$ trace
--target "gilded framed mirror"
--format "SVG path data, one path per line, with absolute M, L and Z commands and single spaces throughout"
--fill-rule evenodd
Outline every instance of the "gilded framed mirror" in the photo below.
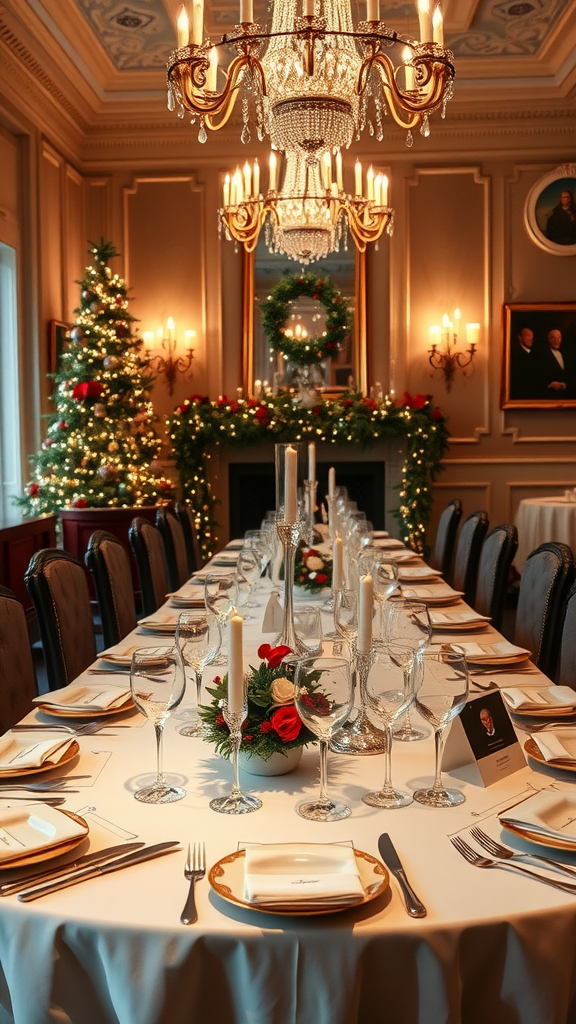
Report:
M 352 245 L 349 250 L 333 253 L 306 268 L 318 276 L 329 276 L 342 294 L 348 299 L 353 315 L 354 326 L 349 342 L 343 346 L 337 357 L 322 365 L 322 387 L 326 394 L 335 393 L 352 384 L 365 395 L 368 391 L 368 369 L 366 327 L 366 254 L 358 252 Z M 272 354 L 260 323 L 259 303 L 269 296 L 271 290 L 283 274 L 297 272 L 300 268 L 298 263 L 279 254 L 270 253 L 262 236 L 253 253 L 243 252 L 243 386 L 245 395 L 254 393 L 254 380 L 267 381 L 272 385 L 279 380 L 281 369 L 278 354 Z M 299 306 L 293 315 L 304 324 L 308 319 L 317 320 L 323 311 L 314 309 L 308 300 L 299 300 Z

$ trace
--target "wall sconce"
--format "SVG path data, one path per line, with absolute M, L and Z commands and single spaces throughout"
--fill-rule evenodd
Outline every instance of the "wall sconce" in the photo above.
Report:
M 166 328 L 159 328 L 157 334 L 162 347 L 167 353 L 166 357 L 159 355 L 152 356 L 151 350 L 154 340 L 154 332 L 143 332 L 143 337 L 145 349 L 145 363 L 159 374 L 165 374 L 169 395 L 173 394 L 176 377 L 178 373 L 186 373 L 192 364 L 193 356 L 192 339 L 196 336 L 196 332 L 188 329 L 185 333 L 187 348 L 187 353 L 185 357 L 175 356 L 177 344 L 175 325 L 173 318 L 169 317 L 166 324 Z
M 461 315 L 460 310 L 455 309 L 453 322 L 449 319 L 448 314 L 444 314 L 441 326 L 429 326 L 429 361 L 434 371 L 441 370 L 444 375 L 447 391 L 450 392 L 454 376 L 457 368 L 463 369 L 463 376 L 470 376 L 473 371 L 473 362 L 479 340 L 480 326 L 477 322 L 466 324 L 466 340 L 469 346 L 467 353 L 455 351 L 458 341 Z

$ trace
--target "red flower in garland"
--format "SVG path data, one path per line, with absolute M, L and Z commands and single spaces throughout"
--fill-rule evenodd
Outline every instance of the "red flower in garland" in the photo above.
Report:
M 297 738 L 302 728 L 302 721 L 295 707 L 293 706 L 284 706 L 277 709 L 271 717 L 270 721 L 275 731 L 284 743 L 291 742 Z
M 350 409 L 353 405 L 353 401 L 350 399 L 344 399 L 342 403 L 345 409 Z
M 240 408 L 240 403 L 236 400 L 231 400 L 229 403 L 230 410 L 233 414 L 234 413 L 238 412 Z
M 225 395 L 223 395 L 218 398 L 216 405 L 219 407 L 227 406 L 229 403 L 228 397 Z
M 260 725 L 260 730 L 261 734 L 266 734 L 274 730 L 274 727 L 270 721 L 265 721 Z
M 76 384 L 73 389 L 72 393 L 72 397 L 80 401 L 90 397 L 100 397 L 104 390 L 104 385 L 96 381 L 89 381 Z
M 325 584 L 327 580 L 327 576 L 323 574 L 320 573 L 316 575 L 316 582 L 320 584 Z
M 32 498 L 33 497 L 37 496 L 39 492 L 39 487 L 38 483 L 32 483 L 29 488 L 29 494 Z
M 313 415 L 318 416 L 321 414 L 321 406 L 314 406 L 312 410 Z
M 431 414 L 432 418 L 435 420 L 441 420 L 445 417 L 442 411 L 439 407 L 435 407 Z
M 86 508 L 88 504 L 87 499 L 81 497 L 72 503 L 72 507 L 77 508 Z
M 261 406 L 256 410 L 255 417 L 258 421 L 260 425 L 264 427 L 268 425 L 270 421 L 268 410 L 266 407 Z
M 247 408 L 251 409 L 254 408 L 258 407 L 259 404 L 257 399 L 253 398 L 248 398 L 247 403 L 246 401 Z
M 427 401 L 427 396 L 420 394 L 413 396 L 412 403 L 412 407 L 416 410 L 421 410 L 426 405 Z
M 218 726 L 222 727 L 226 725 L 224 717 L 222 713 L 219 713 L 216 717 L 215 721 L 217 726 Z
M 377 403 L 372 399 L 367 397 L 363 397 L 361 401 L 371 412 L 377 409 Z
M 64 431 L 68 429 L 68 424 L 67 424 L 62 420 L 60 420 L 58 425 L 60 430 Z
M 292 653 L 291 649 L 283 644 L 273 649 L 269 644 L 262 644 L 258 649 L 258 657 L 262 660 L 266 660 L 270 669 L 276 668 L 288 654 Z

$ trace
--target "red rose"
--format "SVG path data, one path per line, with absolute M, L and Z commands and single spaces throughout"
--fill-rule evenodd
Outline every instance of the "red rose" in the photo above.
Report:
M 318 292 L 314 292 L 312 298 L 315 300 L 319 300 L 320 298 L 320 296 Z
M 350 409 L 353 405 L 353 401 L 350 399 L 344 399 L 343 401 L 343 405 L 345 409 Z
M 257 399 L 253 398 L 249 398 L 246 403 L 248 408 L 256 408 L 259 404 Z
M 256 418 L 262 426 L 267 426 L 269 422 L 269 416 L 267 408 L 260 406 L 256 411 L 255 416 Z
M 82 400 L 88 397 L 98 397 L 104 392 L 104 385 L 96 381 L 89 381 L 75 385 L 72 392 L 72 397 L 78 400 Z
M 273 648 L 268 644 L 262 644 L 258 649 L 258 657 L 262 660 L 266 660 L 270 669 L 276 668 L 288 654 L 293 653 L 289 647 L 283 645 Z
M 435 407 L 431 414 L 432 418 L 436 420 L 441 420 L 445 417 L 442 411 L 439 407 Z
M 260 727 L 260 731 L 263 735 L 273 731 L 274 727 L 270 721 L 264 721 Z
M 229 402 L 229 407 L 231 412 L 235 413 L 239 411 L 240 406 L 238 401 L 237 400 L 233 400 Z
M 316 578 L 316 582 L 320 584 L 325 584 L 327 581 L 327 576 L 323 574 L 317 574 Z
M 228 399 L 226 395 L 221 395 L 223 396 L 220 396 L 216 404 L 219 408 L 220 407 L 228 405 Z
M 29 488 L 29 495 L 32 497 L 36 496 L 39 492 L 39 487 L 38 483 L 32 483 Z
M 181 404 L 181 405 L 177 407 L 176 411 L 179 415 L 183 415 L 187 410 L 189 407 L 190 403 L 188 399 Z
M 216 725 L 221 727 L 226 725 L 224 717 L 222 713 L 220 711 L 216 717 Z
M 220 676 L 217 676 L 213 678 L 213 682 L 216 686 L 220 686 L 222 682 L 222 680 Z
M 188 402 L 201 405 L 204 404 L 209 404 L 209 400 L 208 396 L 203 395 L 196 393 L 189 397 Z
M 362 399 L 362 403 L 371 411 L 377 410 L 377 403 L 372 399 L 366 397 Z
M 412 407 L 416 410 L 420 410 L 425 406 L 428 398 L 424 395 L 419 394 L 415 396 L 412 400 Z
M 86 499 L 81 497 L 72 503 L 72 507 L 79 508 L 86 508 L 88 503 Z
M 400 401 L 400 405 L 406 405 L 411 406 L 412 402 L 412 397 L 409 392 L 405 391 Z
M 305 557 L 312 556 L 322 557 L 319 551 L 315 549 L 311 548 L 304 550 L 304 553 Z
M 274 729 L 281 739 L 285 743 L 295 740 L 298 736 L 302 727 L 302 722 L 295 707 L 293 706 L 285 706 L 277 709 L 271 717 L 270 721 Z
M 249 742 L 253 740 L 253 735 L 244 735 L 243 740 L 243 742 Z

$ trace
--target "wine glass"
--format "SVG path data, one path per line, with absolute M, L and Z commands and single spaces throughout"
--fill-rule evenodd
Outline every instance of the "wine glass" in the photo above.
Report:
M 358 598 L 357 591 L 353 589 L 343 588 L 336 593 L 334 616 L 336 629 L 339 635 L 348 642 L 351 647 L 355 645 L 358 635 Z
M 461 712 L 468 698 L 468 675 L 466 657 L 461 651 L 441 649 L 440 651 L 425 651 L 420 654 L 423 668 L 421 679 L 416 695 L 416 707 L 425 719 L 433 725 L 435 732 L 436 766 L 434 783 L 432 789 L 421 789 L 414 792 L 414 800 L 426 805 L 436 807 L 448 807 L 460 804 L 465 801 L 465 796 L 458 790 L 448 790 L 443 787 L 441 776 L 441 768 L 446 726 Z
M 299 637 L 305 644 L 310 654 L 317 654 L 321 652 L 323 635 L 322 630 L 320 611 L 317 607 L 305 606 L 294 610 L 294 620 L 296 631 Z
M 331 800 L 327 792 L 327 761 L 328 743 L 334 732 L 342 726 L 350 714 L 352 703 L 350 664 L 346 659 L 317 656 L 300 660 L 297 665 L 295 679 L 295 705 L 304 724 L 318 737 L 320 745 L 320 792 L 317 799 L 304 801 L 298 805 L 297 810 L 302 817 L 316 821 L 335 821 L 348 817 L 352 810 L 344 803 Z
M 432 626 L 428 609 L 424 603 L 408 599 L 395 598 L 386 603 L 384 632 L 387 640 L 410 646 L 415 652 L 422 651 L 429 645 L 432 637 Z M 394 732 L 394 738 L 404 742 L 411 742 L 420 740 L 429 735 L 429 731 L 413 725 L 409 708 L 406 713 L 403 721 Z M 419 671 L 420 661 L 415 671 Z
M 412 803 L 412 795 L 394 789 L 391 778 L 391 755 L 393 739 L 393 723 L 408 710 L 414 699 L 414 686 L 415 678 L 414 663 L 417 656 L 411 647 L 375 642 L 366 684 L 366 694 L 369 707 L 383 725 L 386 733 L 385 778 L 381 790 L 365 793 L 361 798 L 367 805 L 389 809 L 400 808 Z
M 248 600 L 245 604 L 245 608 L 254 608 L 258 607 L 258 603 L 251 599 L 252 591 L 256 581 L 260 578 L 262 570 L 262 557 L 255 547 L 244 547 L 240 552 L 237 565 L 237 576 L 245 579 L 249 589 Z
M 215 614 L 220 624 L 223 636 L 225 627 L 236 604 L 238 597 L 238 586 L 235 574 L 208 573 L 206 576 L 204 592 L 206 608 Z M 227 651 L 222 645 L 218 656 L 214 659 L 213 664 L 220 665 L 227 664 Z
M 180 734 L 188 737 L 201 735 L 203 726 L 199 718 L 198 709 L 200 705 L 202 672 L 207 665 L 212 663 L 221 645 L 221 630 L 218 620 L 212 612 L 192 611 L 179 614 L 176 630 L 176 643 L 182 655 L 185 665 L 193 670 L 196 692 L 197 706 L 194 710 L 192 722 L 179 730 Z
M 157 804 L 178 801 L 186 795 L 186 791 L 178 787 L 169 785 L 164 778 L 162 768 L 162 743 L 164 726 L 167 718 L 182 699 L 185 689 L 185 679 L 184 664 L 178 647 L 137 648 L 132 655 L 130 674 L 131 695 L 134 703 L 145 716 L 152 720 L 155 729 L 157 749 L 157 776 L 153 785 L 136 791 L 133 796 L 141 802 Z
M 392 558 L 386 556 L 373 561 L 372 570 L 374 597 L 378 603 L 380 610 L 380 632 L 382 637 L 383 625 L 383 616 L 385 603 L 391 595 L 396 590 L 398 582 L 398 567 L 396 561 Z

